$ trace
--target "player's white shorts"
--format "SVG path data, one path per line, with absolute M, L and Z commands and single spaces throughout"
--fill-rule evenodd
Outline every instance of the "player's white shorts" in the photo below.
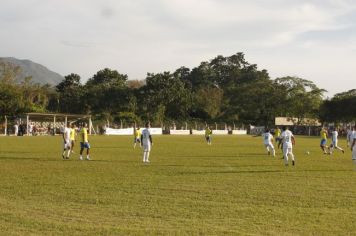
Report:
M 338 143 L 338 140 L 333 140 L 335 141 L 332 141 L 333 146 L 336 147 L 337 147 Z
M 63 144 L 64 148 L 65 149 L 70 149 L 71 147 L 71 141 L 68 141 L 64 142 L 64 146 Z
M 269 147 L 270 149 L 274 149 L 274 147 L 272 143 L 266 143 L 264 144 L 266 148 Z
M 144 152 L 150 152 L 151 150 L 151 145 L 149 144 L 144 144 L 143 147 Z
M 287 147 L 283 146 L 283 155 L 286 156 L 290 153 L 292 153 L 292 147 Z

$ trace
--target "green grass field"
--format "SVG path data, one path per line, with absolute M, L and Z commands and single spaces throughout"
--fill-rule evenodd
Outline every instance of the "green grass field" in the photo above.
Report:
M 319 150 L 319 138 L 297 137 L 297 145 L 294 150 L 296 157 L 296 166 L 285 167 L 279 150 L 276 159 L 266 155 L 261 137 L 241 136 L 213 136 L 213 146 L 207 146 L 202 137 L 196 136 L 154 136 L 154 142 L 149 165 L 142 164 L 141 149 L 132 147 L 132 137 L 117 137 L 95 136 L 90 138 L 92 148 L 91 161 L 78 161 L 78 143 L 74 154 L 68 162 L 61 159 L 61 137 L 0 137 L 0 234 L 7 235 L 194 235 L 356 235 L 356 172 L 352 163 L 350 149 L 344 155 L 338 151 L 331 157 L 322 155 Z M 345 140 L 340 140 L 340 146 L 345 147 Z M 310 150 L 310 155 L 305 154 L 306 150 Z

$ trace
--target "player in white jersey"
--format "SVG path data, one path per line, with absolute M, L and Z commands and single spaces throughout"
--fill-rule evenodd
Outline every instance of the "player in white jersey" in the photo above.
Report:
M 347 147 L 350 147 L 352 143 L 352 139 L 351 141 L 354 132 L 354 128 L 353 127 L 349 127 L 351 128 L 347 130 L 347 138 L 346 136 L 347 143 Z
M 285 165 L 288 166 L 288 155 L 290 155 L 292 160 L 292 164 L 293 166 L 295 165 L 295 161 L 293 151 L 293 145 L 295 145 L 295 139 L 291 131 L 286 128 L 288 127 L 283 127 L 281 137 L 283 145 L 283 156 L 285 161 Z
M 142 131 L 141 136 L 141 144 L 143 148 L 143 162 L 145 163 L 149 163 L 149 157 L 152 145 L 153 145 L 152 138 L 149 128 L 150 128 L 150 124 L 148 121 L 145 126 L 146 128 Z
M 353 129 L 354 132 L 352 133 L 351 140 L 351 144 L 352 158 L 353 162 L 355 165 L 355 171 L 356 169 L 356 124 Z
M 70 154 L 71 150 L 71 143 L 70 136 L 71 130 L 68 123 L 67 125 L 66 123 L 66 126 L 63 131 L 63 135 L 62 135 L 63 137 L 64 147 L 62 155 L 63 160 L 64 159 L 69 159 Z M 67 150 L 67 154 L 65 157 L 65 153 Z
M 334 149 L 334 148 L 343 152 L 341 153 L 344 153 L 344 150 L 342 148 L 338 147 L 338 132 L 336 127 L 335 126 L 332 132 L 332 142 L 330 146 L 329 147 L 329 154 L 332 154 Z
M 273 138 L 272 134 L 271 134 L 269 129 L 266 129 L 265 133 L 262 134 L 264 145 L 265 146 L 269 156 L 272 151 L 273 158 L 274 156 L 275 158 L 275 150 L 274 146 L 272 142 L 273 142 Z

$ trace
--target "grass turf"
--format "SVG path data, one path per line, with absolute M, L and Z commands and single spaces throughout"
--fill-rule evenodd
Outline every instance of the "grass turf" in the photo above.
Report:
M 220 235 L 224 234 L 271 235 L 351 235 L 356 232 L 356 173 L 351 161 L 351 152 L 347 149 L 345 155 L 338 151 L 332 156 L 321 155 L 318 138 L 297 137 L 297 145 L 294 149 L 296 157 L 296 166 L 285 167 L 279 150 L 276 159 L 266 155 L 261 137 L 241 136 L 213 136 L 213 146 L 207 146 L 202 136 L 154 136 L 154 142 L 149 165 L 142 164 L 142 149 L 132 147 L 133 137 L 118 137 L 94 136 L 90 138 L 92 148 L 91 161 L 78 161 L 78 143 L 70 160 L 64 162 L 61 157 L 61 137 L 0 137 L 0 234 L 51 235 L 55 234 L 72 235 L 155 235 L 159 234 L 190 235 Z M 306 150 L 310 151 L 310 155 L 306 155 Z M 341 146 L 346 141 L 340 140 Z

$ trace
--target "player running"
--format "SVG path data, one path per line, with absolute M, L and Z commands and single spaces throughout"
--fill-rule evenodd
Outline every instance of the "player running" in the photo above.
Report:
M 135 148 L 137 143 L 139 143 L 141 148 L 141 144 L 140 138 L 141 136 L 141 132 L 139 127 L 135 128 L 134 126 L 133 130 L 134 128 L 133 132 L 134 138 L 134 148 Z
M 150 128 L 150 124 L 148 121 L 145 126 L 145 128 L 142 132 L 141 137 L 141 143 L 143 147 L 143 162 L 145 163 L 149 163 L 149 157 L 152 145 L 153 145 L 152 136 L 151 136 L 149 128 Z
M 288 166 L 288 155 L 290 155 L 292 160 L 292 164 L 293 166 L 295 165 L 295 161 L 294 156 L 292 149 L 293 149 L 293 145 L 295 145 L 295 139 L 292 133 L 287 127 L 283 127 L 283 131 L 281 135 L 283 147 L 283 155 L 285 162 L 285 166 Z
M 70 154 L 71 150 L 70 132 L 69 124 L 66 124 L 66 128 L 65 126 L 63 132 L 62 138 L 63 136 L 64 147 L 62 155 L 63 160 L 64 159 L 69 159 Z M 65 154 L 67 150 L 67 154 L 65 156 Z
M 86 160 L 90 160 L 89 154 L 90 150 L 90 145 L 88 139 L 88 132 L 87 125 L 85 122 L 84 125 L 80 131 L 80 136 L 81 140 L 80 145 L 81 146 L 80 153 L 80 160 L 83 160 L 82 154 L 85 147 L 87 150 Z
M 326 151 L 329 147 L 325 144 L 327 144 L 327 136 L 328 138 L 327 130 L 323 127 L 320 132 L 321 139 L 320 144 L 320 146 L 324 154 L 327 154 L 327 151 Z
M 350 126 L 350 129 L 347 130 L 347 138 L 346 136 L 347 143 L 347 147 L 350 147 L 353 141 L 352 139 L 354 130 L 354 128 Z
M 71 126 L 70 133 L 71 149 L 71 153 L 74 153 L 75 137 L 76 135 L 76 128 L 74 122 Z
M 278 150 L 281 145 L 281 141 L 280 134 L 281 136 L 281 131 L 279 127 L 276 127 L 275 132 L 275 139 L 277 146 Z M 282 146 L 281 149 L 283 148 Z
M 208 127 L 210 126 L 206 126 L 205 133 L 205 138 L 206 140 L 208 145 L 211 145 L 211 138 L 212 132 L 210 128 Z
M 356 124 L 353 129 L 354 132 L 352 133 L 351 140 L 352 141 L 351 144 L 352 158 L 353 162 L 355 165 L 355 171 L 356 169 Z
M 273 138 L 272 134 L 271 134 L 269 129 L 266 129 L 265 133 L 263 134 L 262 134 L 264 145 L 266 148 L 268 155 L 270 155 L 272 150 L 272 154 L 274 158 L 275 156 L 275 150 L 273 144 Z
M 338 147 L 338 132 L 336 127 L 335 127 L 332 132 L 332 137 L 331 135 L 332 140 L 332 144 L 331 142 L 329 149 L 329 153 L 332 154 L 334 149 L 334 148 L 343 152 L 341 153 L 344 153 L 344 150 L 342 148 Z

